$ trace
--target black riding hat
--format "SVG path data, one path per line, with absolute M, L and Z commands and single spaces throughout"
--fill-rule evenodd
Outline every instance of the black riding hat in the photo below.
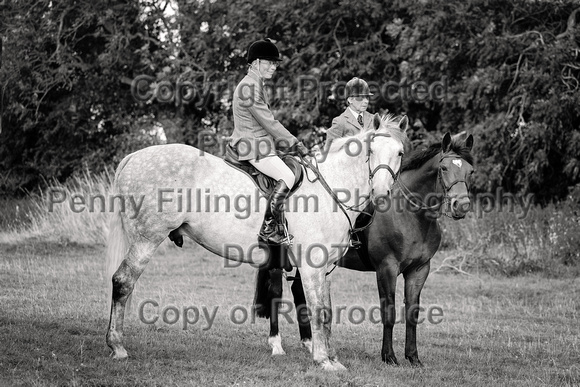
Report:
M 346 85 L 345 90 L 346 94 L 346 98 L 353 97 L 364 97 L 364 96 L 368 97 L 374 95 L 370 91 L 370 89 L 366 81 L 357 77 L 353 77 Z
M 256 59 L 260 59 L 274 61 L 281 61 L 280 54 L 275 44 L 266 38 L 262 40 L 254 42 L 250 46 L 248 50 L 247 57 L 247 62 L 252 63 Z

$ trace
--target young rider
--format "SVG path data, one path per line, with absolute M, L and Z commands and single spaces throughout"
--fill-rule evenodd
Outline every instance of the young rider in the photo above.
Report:
M 327 136 L 326 140 L 327 144 L 338 138 L 354 135 L 361 132 L 374 129 L 373 124 L 374 115 L 367 111 L 369 103 L 369 97 L 373 95 L 366 81 L 360 78 L 354 77 L 345 85 L 345 91 L 347 103 L 347 107 L 343 113 L 333 119 L 331 127 L 327 132 Z

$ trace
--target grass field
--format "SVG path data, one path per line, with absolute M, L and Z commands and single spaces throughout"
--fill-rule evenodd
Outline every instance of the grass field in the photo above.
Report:
M 300 345 L 296 324 L 282 321 L 281 332 L 287 356 L 272 357 L 267 343 L 268 321 L 262 320 L 240 322 L 244 310 L 250 310 L 256 270 L 248 265 L 225 269 L 223 260 L 188 242 L 186 249 L 166 248 L 159 252 L 139 281 L 133 304 L 135 308 L 149 300 L 157 303 L 160 316 L 163 308 L 174 306 L 181 313 L 176 324 L 164 323 L 161 316 L 155 324 L 144 323 L 158 314 L 152 304 L 147 304 L 142 320 L 135 312 L 126 320 L 125 341 L 130 358 L 126 361 L 112 361 L 105 342 L 108 314 L 104 285 L 104 247 L 42 243 L 20 245 L 0 244 L 0 281 L 0 386 L 187 386 L 191 385 L 292 386 L 580 386 L 580 278 L 548 279 L 541 276 L 493 277 L 484 274 L 473 276 L 433 273 L 423 290 L 422 305 L 441 307 L 444 319 L 436 325 L 427 321 L 418 328 L 419 356 L 426 367 L 419 369 L 410 367 L 404 358 L 404 324 L 395 327 L 395 351 L 402 366 L 387 366 L 380 361 L 382 327 L 368 319 L 355 325 L 361 315 L 351 314 L 352 324 L 344 313 L 340 323 L 334 324 L 332 341 L 347 372 L 323 373 L 313 365 L 310 355 Z M 367 311 L 379 303 L 374 275 L 338 269 L 332 273 L 333 308 L 358 306 Z M 182 309 L 193 306 L 215 312 L 213 323 L 201 313 L 199 321 L 183 329 Z M 398 306 L 403 302 L 400 278 L 397 299 Z M 433 260 L 440 263 L 446 253 L 440 251 Z M 285 297 L 289 295 L 289 286 L 285 284 Z M 177 317 L 168 312 L 166 319 Z

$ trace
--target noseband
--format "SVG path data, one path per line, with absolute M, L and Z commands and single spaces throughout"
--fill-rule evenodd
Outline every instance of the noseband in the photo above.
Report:
M 443 188 L 444 192 L 444 197 L 446 201 L 449 197 L 448 196 L 448 192 L 450 191 L 453 186 L 459 183 L 464 183 L 468 192 L 470 191 L 470 187 L 465 179 L 457 179 L 453 181 L 448 185 L 445 182 L 442 175 L 441 168 L 441 164 L 445 158 L 458 158 L 454 156 L 442 156 L 440 159 L 439 163 L 438 176 L 440 183 Z
M 437 179 L 443 189 L 443 199 L 441 203 L 430 206 L 426 204 L 421 198 L 417 198 L 401 181 L 397 181 L 403 195 L 410 203 L 422 210 L 433 211 L 438 210 L 443 204 L 451 202 L 451 197 L 449 196 L 449 192 L 453 186 L 459 183 L 464 183 L 469 194 L 470 189 L 469 185 L 465 179 L 457 179 L 448 184 L 447 185 L 443 178 L 441 166 L 442 161 L 447 158 L 458 158 L 458 156 L 442 155 L 439 160 L 438 175 Z M 451 217 L 446 211 L 445 216 Z
M 370 157 L 373 152 L 369 144 L 367 152 L 367 162 L 369 173 L 369 181 L 371 185 L 372 190 L 372 181 L 375 175 L 378 171 L 382 169 L 386 169 L 391 175 L 396 182 L 400 173 L 400 168 L 398 173 L 395 173 L 392 169 L 388 164 L 381 164 L 377 165 L 374 169 L 371 169 L 370 161 Z M 391 135 L 387 133 L 375 133 L 372 137 L 373 140 L 377 136 L 391 137 Z

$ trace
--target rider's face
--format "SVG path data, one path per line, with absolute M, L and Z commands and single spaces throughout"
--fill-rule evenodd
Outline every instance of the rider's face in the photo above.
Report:
M 259 72 L 263 78 L 268 79 L 272 78 L 273 74 L 276 70 L 279 63 L 272 61 L 259 59 L 257 64 Z
M 367 110 L 369 102 L 369 100 L 368 96 L 359 96 L 357 97 L 349 97 L 348 100 L 349 102 L 349 106 L 358 113 L 362 112 Z

